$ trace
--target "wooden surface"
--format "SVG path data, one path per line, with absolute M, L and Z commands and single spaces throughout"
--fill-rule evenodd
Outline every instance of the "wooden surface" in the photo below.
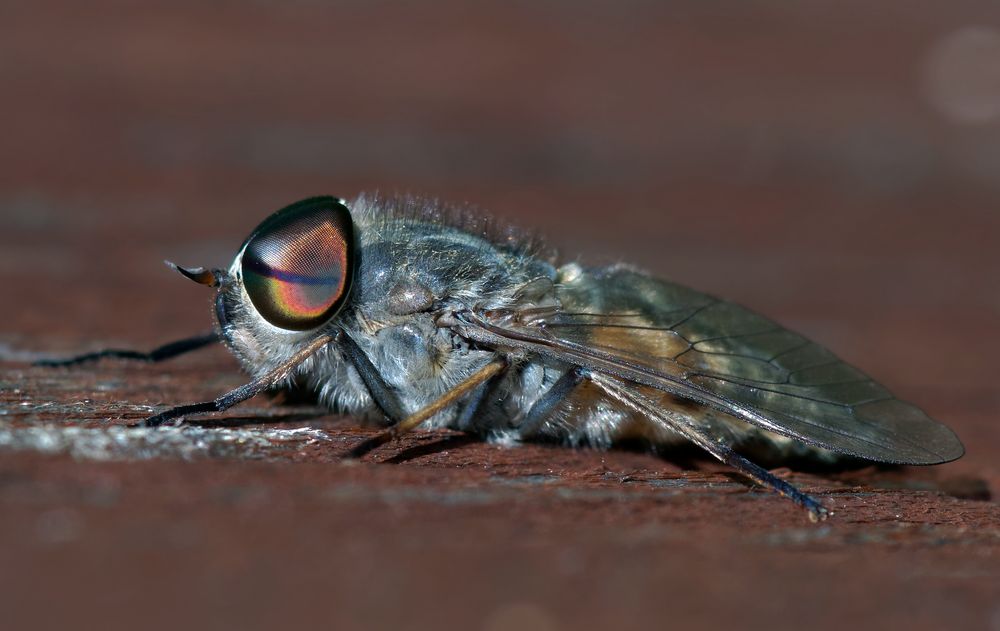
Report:
M 311 625 L 362 628 L 552 629 L 694 627 L 929 628 L 1000 629 L 1000 507 L 990 499 L 1000 496 L 1000 296 L 1000 102 L 991 73 L 1000 65 L 1000 16 L 969 2 L 927 5 L 716 3 L 433 3 L 402 9 L 385 3 L 14 3 L 0 5 L 0 277 L 4 294 L 0 338 L 0 606 L 15 628 Z M 227 414 L 227 423 L 141 438 L 119 428 L 159 405 L 205 399 L 244 382 L 234 361 L 220 348 L 155 367 L 105 363 L 87 370 L 55 371 L 29 367 L 41 355 L 116 346 L 145 348 L 210 327 L 209 295 L 161 266 L 164 257 L 185 265 L 225 265 L 249 230 L 271 210 L 313 193 L 348 196 L 370 189 L 413 192 L 476 205 L 546 233 L 568 258 L 597 263 L 626 259 L 672 280 L 741 302 L 819 341 L 954 428 L 969 449 L 965 459 L 942 467 L 830 474 L 783 472 L 834 506 L 834 518 L 814 526 L 796 509 L 705 461 L 687 469 L 643 453 L 498 448 L 443 434 L 419 434 L 350 467 L 339 455 L 369 433 L 313 408 L 257 399 Z

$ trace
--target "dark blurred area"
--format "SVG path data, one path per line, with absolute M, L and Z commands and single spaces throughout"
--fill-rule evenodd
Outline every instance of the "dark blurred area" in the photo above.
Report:
M 0 280 L 5 288 L 0 346 L 6 353 L 150 345 L 204 330 L 211 322 L 208 294 L 162 266 L 164 257 L 186 265 L 225 266 L 249 230 L 271 211 L 303 197 L 327 193 L 349 198 L 365 190 L 419 194 L 478 207 L 545 233 L 567 258 L 593 263 L 627 260 L 672 280 L 741 302 L 827 345 L 956 430 L 968 447 L 967 457 L 943 470 L 986 480 L 995 498 L 1000 491 L 1000 384 L 1000 9 L 979 3 L 583 2 L 272 2 L 32 2 L 0 2 Z M 486 619 L 483 628 L 557 629 L 559 617 L 527 608 Z M 1000 629 L 1000 609 L 980 619 Z

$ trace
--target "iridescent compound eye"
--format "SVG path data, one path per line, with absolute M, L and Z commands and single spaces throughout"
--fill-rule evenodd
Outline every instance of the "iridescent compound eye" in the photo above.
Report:
M 249 238 L 243 251 L 241 266 L 243 283 L 251 302 L 262 317 L 274 326 L 284 329 L 300 331 L 315 329 L 335 315 L 348 296 L 352 279 L 354 260 L 354 238 L 352 221 L 349 211 L 342 201 L 332 197 L 317 197 L 301 201 L 278 211 L 263 222 Z

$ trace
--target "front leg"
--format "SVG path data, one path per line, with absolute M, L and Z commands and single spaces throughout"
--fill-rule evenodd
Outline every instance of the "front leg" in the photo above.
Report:
M 104 349 L 79 355 L 61 360 L 49 359 L 36 361 L 33 365 L 48 367 L 68 367 L 100 360 L 106 358 L 121 359 L 154 363 L 166 360 L 202 348 L 220 341 L 220 334 L 213 332 L 179 340 L 162 345 L 148 352 L 123 349 Z
M 343 334 L 339 330 L 333 333 L 320 336 L 294 355 L 290 359 L 271 371 L 211 401 L 197 403 L 174 407 L 144 420 L 142 425 L 148 427 L 157 427 L 168 421 L 181 418 L 188 415 L 197 413 L 223 411 L 268 389 L 279 384 L 286 379 L 299 364 L 325 346 L 338 340 Z
M 346 358 L 360 375 L 375 403 L 391 423 L 395 424 L 404 417 L 401 405 L 395 393 L 383 380 L 372 363 L 356 343 L 341 329 L 336 329 L 333 333 L 317 338 L 287 361 L 270 372 L 211 401 L 202 402 L 175 407 L 148 418 L 142 423 L 146 427 L 156 427 L 172 420 L 199 413 L 223 411 L 264 391 L 279 384 L 286 379 L 293 369 L 314 353 L 328 344 L 337 343 Z

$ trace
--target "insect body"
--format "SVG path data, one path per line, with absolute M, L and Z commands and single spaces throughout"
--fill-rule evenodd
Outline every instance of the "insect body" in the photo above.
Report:
M 422 423 L 516 441 L 542 439 L 607 447 L 624 438 L 639 437 L 661 446 L 691 441 L 755 480 L 802 504 L 814 518 L 826 516 L 823 506 L 737 453 L 737 448 L 765 447 L 775 454 L 807 454 L 829 459 L 841 454 L 888 463 L 935 464 L 961 457 L 964 447 L 950 431 L 823 348 L 739 306 L 652 277 L 625 266 L 588 269 L 574 263 L 559 265 L 536 244 L 478 218 L 416 199 L 384 199 L 363 196 L 348 204 L 331 197 L 310 198 L 281 210 L 264 221 L 243 244 L 229 270 L 177 269 L 188 277 L 216 288 L 217 333 L 161 348 L 157 360 L 221 339 L 237 356 L 254 381 L 213 401 L 170 409 L 145 421 L 152 426 L 193 413 L 224 409 L 267 388 L 294 384 L 313 390 L 328 407 L 386 424 L 389 430 L 355 449 L 356 455 Z

